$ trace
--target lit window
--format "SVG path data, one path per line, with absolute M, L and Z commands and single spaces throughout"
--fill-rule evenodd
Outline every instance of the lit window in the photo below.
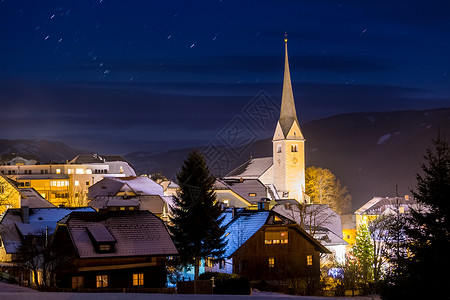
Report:
M 76 169 L 76 174 L 84 174 L 84 169 Z
M 265 244 L 289 244 L 288 233 L 287 231 L 281 231 L 283 232 L 277 231 L 268 231 L 266 232 L 265 233 Z
M 228 199 L 224 199 L 223 201 L 224 205 L 228 207 L 229 205 L 229 200 Z
M 249 193 L 249 196 L 252 197 L 256 197 L 256 193 Z
M 72 289 L 80 288 L 84 286 L 84 280 L 83 276 L 74 276 L 76 277 L 72 277 Z
M 92 170 L 91 169 L 87 169 L 86 172 L 86 174 L 92 174 Z
M 56 169 L 56 174 L 60 174 L 61 173 L 61 169 Z
M 269 268 L 274 268 L 275 266 L 275 262 L 274 257 L 269 257 L 268 261 L 269 265 Z
M 97 275 L 96 278 L 96 287 L 108 287 L 108 275 Z
M 142 273 L 136 273 L 138 274 L 133 274 L 133 286 L 142 286 L 144 283 L 144 274 Z
M 120 207 L 120 210 L 123 211 L 125 210 L 125 207 Z
M 73 169 L 68 169 L 67 172 L 69 174 L 73 174 Z
M 79 181 L 76 181 L 74 182 L 75 186 L 79 186 Z
M 311 255 L 307 255 L 307 265 L 310 266 L 313 264 L 313 256 Z
M 100 244 L 99 247 L 99 251 L 109 251 L 111 248 L 112 247 L 108 244 Z
M 404 214 L 405 210 L 403 206 L 400 206 L 399 208 L 399 212 L 400 214 Z

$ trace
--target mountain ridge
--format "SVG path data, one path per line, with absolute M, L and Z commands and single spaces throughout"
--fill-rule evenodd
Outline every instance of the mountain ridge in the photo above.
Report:
M 450 108 L 439 108 L 441 109 L 350 113 L 340 114 L 308 122 L 300 126 L 306 139 L 305 148 L 306 166 L 316 166 L 330 169 L 348 189 L 353 198 L 354 211 L 374 196 L 396 196 L 396 185 L 400 196 L 410 194 L 416 183 L 416 174 L 420 172 L 420 166 L 427 147 L 432 146 L 432 140 L 440 132 L 450 139 Z M 43 140 L 10 140 L 0 139 L 0 161 L 4 160 L 12 153 L 36 159 L 41 163 L 63 163 L 81 154 L 91 154 L 95 152 L 71 148 L 63 143 Z M 187 147 L 163 152 L 150 150 L 134 152 L 123 155 L 134 166 L 138 174 L 149 174 L 159 172 L 171 179 L 175 179 L 176 175 L 187 155 L 195 147 Z M 239 156 L 233 161 L 228 162 L 221 174 L 215 174 L 223 176 L 252 157 L 263 157 L 272 156 L 272 145 L 271 138 L 266 138 L 241 147 L 235 151 Z M 219 146 L 219 150 L 223 150 L 227 146 Z M 216 170 L 211 166 L 212 172 Z

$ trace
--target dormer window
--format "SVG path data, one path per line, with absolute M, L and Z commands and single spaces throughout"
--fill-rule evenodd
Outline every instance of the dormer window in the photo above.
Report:
M 116 240 L 109 231 L 102 223 L 97 225 L 91 225 L 86 227 L 86 229 L 93 245 L 96 252 L 99 253 L 109 253 L 114 252 Z
M 99 244 L 99 252 L 109 252 L 111 249 L 111 245 L 109 244 Z

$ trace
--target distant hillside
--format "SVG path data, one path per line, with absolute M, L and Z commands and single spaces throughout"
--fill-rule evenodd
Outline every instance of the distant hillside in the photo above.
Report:
M 348 188 L 353 197 L 353 206 L 355 210 L 374 196 L 395 196 L 395 185 L 399 185 L 399 195 L 410 194 L 410 189 L 415 188 L 415 176 L 419 171 L 425 149 L 431 144 L 431 140 L 436 137 L 438 130 L 450 137 L 450 108 L 423 111 L 410 111 L 343 114 L 307 123 L 301 126 L 306 140 L 306 160 L 307 166 L 315 165 L 330 169 Z M 132 153 L 125 156 L 136 167 L 138 172 L 149 173 L 160 171 L 169 178 L 174 178 L 188 152 L 192 150 L 192 148 L 171 151 L 155 155 L 150 153 L 142 152 Z M 230 170 L 246 160 L 251 156 L 255 157 L 272 156 L 271 139 L 254 142 L 241 156 L 241 160 L 230 164 Z
M 0 162 L 17 155 L 26 158 L 32 158 L 37 160 L 42 163 L 53 162 L 58 163 L 62 163 L 73 158 L 78 155 L 83 154 L 91 154 L 88 151 L 75 149 L 59 142 L 30 140 L 0 140 Z

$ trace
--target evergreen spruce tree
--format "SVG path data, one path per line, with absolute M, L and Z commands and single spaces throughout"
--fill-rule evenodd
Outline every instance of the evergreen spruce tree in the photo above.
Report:
M 178 249 L 181 263 L 186 266 L 193 264 L 195 269 L 195 280 L 197 280 L 199 272 L 199 266 L 202 258 L 213 257 L 217 258 L 224 254 L 225 250 L 225 244 L 223 237 L 225 230 L 221 226 L 224 217 L 220 217 L 222 212 L 213 190 L 213 186 L 215 179 L 211 174 L 202 154 L 195 150 L 189 154 L 180 171 L 177 175 L 178 184 L 180 188 L 177 194 L 174 198 L 175 206 L 172 210 L 173 214 L 169 228 L 174 242 Z
M 350 254 L 356 259 L 358 270 L 358 285 L 361 289 L 364 294 L 367 294 L 369 291 L 369 286 L 373 279 L 373 246 L 369 230 L 367 225 L 362 225 L 358 228 L 355 245 L 351 248 Z
M 437 139 L 433 141 L 434 149 L 428 149 L 424 157 L 426 162 L 421 165 L 423 173 L 417 175 L 417 187 L 413 194 L 420 206 L 412 209 L 410 217 L 406 220 L 404 230 L 406 238 L 400 253 L 393 261 L 394 268 L 387 278 L 381 294 L 384 299 L 448 299 L 448 281 L 445 274 L 450 264 L 449 254 L 450 244 L 449 240 L 450 200 L 450 152 L 448 144 L 443 136 L 438 135 Z

